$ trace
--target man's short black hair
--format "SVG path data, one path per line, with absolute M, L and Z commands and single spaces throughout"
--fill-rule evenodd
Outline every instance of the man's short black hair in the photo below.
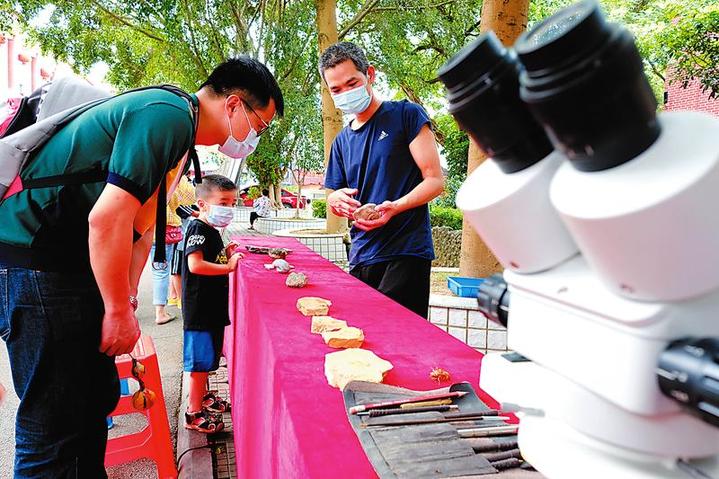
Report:
M 243 99 L 253 108 L 266 108 L 271 97 L 274 101 L 277 115 L 281 117 L 284 113 L 284 102 L 283 95 L 275 78 L 266 66 L 257 60 L 244 55 L 229 59 L 217 66 L 200 88 L 208 87 L 217 95 L 226 96 L 240 92 Z
M 265 196 L 269 196 L 269 190 L 267 189 L 263 189 L 262 191 L 262 195 Z
M 198 198 L 205 199 L 214 191 L 230 191 L 237 190 L 235 183 L 225 176 L 214 174 L 202 176 L 202 182 L 196 185 L 196 195 Z
M 348 60 L 352 61 L 358 71 L 366 75 L 370 65 L 363 50 L 355 44 L 350 42 L 341 42 L 332 45 L 325 50 L 322 54 L 319 61 L 319 69 L 323 79 L 325 70 L 334 67 L 343 62 Z

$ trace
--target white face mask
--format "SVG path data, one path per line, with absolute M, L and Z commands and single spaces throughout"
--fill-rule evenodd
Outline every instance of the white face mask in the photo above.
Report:
M 366 110 L 369 106 L 371 102 L 371 96 L 367 90 L 366 85 L 361 86 L 332 96 L 333 101 L 336 107 L 346 114 L 357 114 Z
M 230 207 L 215 205 L 209 205 L 209 210 L 207 216 L 207 220 L 210 225 L 217 228 L 222 228 L 228 226 L 232 222 L 234 215 L 234 208 Z
M 233 137 L 232 126 L 230 121 L 229 114 L 227 117 L 230 133 L 227 139 L 223 145 L 217 151 L 235 159 L 244 159 L 252 153 L 256 148 L 260 139 L 255 129 L 252 127 L 243 103 L 242 108 L 250 129 L 245 139 L 242 142 Z

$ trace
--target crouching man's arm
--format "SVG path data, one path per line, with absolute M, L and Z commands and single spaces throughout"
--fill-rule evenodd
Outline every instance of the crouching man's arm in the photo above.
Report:
M 139 326 L 129 299 L 130 295 L 130 270 L 133 254 L 133 223 L 141 204 L 133 195 L 114 185 L 108 183 L 88 216 L 89 228 L 89 249 L 91 266 L 103 300 L 105 309 L 102 325 L 101 341 L 99 347 L 100 351 L 112 356 L 131 352 L 140 335 Z

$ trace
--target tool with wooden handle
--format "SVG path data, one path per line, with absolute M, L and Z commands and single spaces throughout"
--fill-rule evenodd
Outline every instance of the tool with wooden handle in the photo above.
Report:
M 518 430 L 517 425 L 498 425 L 498 426 L 469 429 L 460 430 L 458 431 L 460 438 L 472 438 L 489 437 L 507 435 L 516 435 Z
M 423 412 L 439 412 L 456 411 L 460 408 L 455 405 L 444 405 L 442 406 L 431 406 L 427 407 L 405 408 L 377 409 L 358 413 L 358 415 L 372 418 L 398 414 L 411 414 Z
M 513 439 L 508 436 L 504 437 L 505 441 L 496 441 L 488 437 L 461 437 L 460 433 L 460 438 L 476 452 L 481 453 L 495 453 L 517 449 L 518 445 L 516 438 Z
M 398 400 L 388 401 L 354 406 L 349 409 L 350 414 L 357 414 L 357 413 L 372 409 L 395 407 L 395 406 L 400 407 L 404 404 L 430 401 L 433 400 L 443 399 L 460 398 L 468 394 L 468 392 L 460 391 L 451 391 L 453 392 L 440 393 L 417 396 Z
M 435 406 L 452 405 L 452 399 L 440 399 L 442 400 L 427 401 L 411 403 L 403 404 L 398 407 L 404 409 L 408 409 L 424 407 Z
M 509 417 L 497 416 L 489 416 L 478 414 L 453 414 L 445 416 L 424 418 L 411 419 L 400 421 L 386 420 L 388 421 L 379 421 L 371 423 L 364 423 L 359 427 L 380 427 L 415 425 L 424 425 L 444 423 L 458 423 L 472 421 L 504 421 L 509 419 Z

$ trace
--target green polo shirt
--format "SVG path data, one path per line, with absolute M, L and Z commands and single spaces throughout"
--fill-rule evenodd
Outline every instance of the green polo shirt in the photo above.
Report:
M 88 110 L 59 131 L 30 159 L 21 172 L 22 180 L 78 173 L 99 168 L 107 180 L 93 183 L 26 189 L 0 202 L 0 265 L 55 271 L 89 269 L 88 234 L 88 215 L 107 183 L 122 188 L 144 204 L 158 187 L 163 176 L 190 147 L 193 125 L 187 100 L 165 90 L 151 89 L 118 96 Z

